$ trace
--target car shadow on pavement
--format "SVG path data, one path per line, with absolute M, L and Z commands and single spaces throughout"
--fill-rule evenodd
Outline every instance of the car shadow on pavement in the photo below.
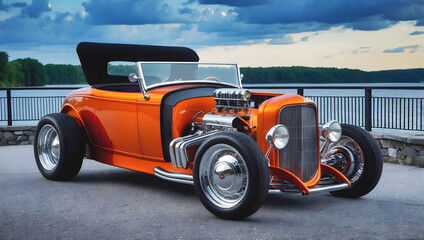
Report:
M 190 195 L 195 195 L 195 191 L 193 186 L 182 184 L 174 183 L 169 181 L 163 180 L 155 176 L 148 174 L 130 170 L 119 168 L 109 168 L 111 169 L 88 170 L 82 171 L 71 181 L 75 183 L 90 184 L 111 184 L 115 185 L 120 184 L 123 186 L 132 187 L 141 191 L 147 188 L 151 191 L 152 189 L 156 189 L 159 191 L 163 191 L 179 193 L 183 195 L 192 194 Z
M 267 195 L 268 196 L 266 201 L 263 206 L 275 209 L 278 208 L 282 210 L 286 209 L 290 210 L 294 210 L 309 211 L 307 210 L 315 211 L 316 209 L 320 209 L 324 211 L 328 208 L 331 208 L 339 206 L 345 206 L 351 204 L 359 204 L 367 199 L 361 198 L 357 198 L 355 199 L 339 197 L 334 196 L 329 193 L 322 193 L 314 195 L 307 196 L 303 196 L 299 193 L 272 193 Z
M 70 183 L 75 184 L 96 185 L 111 185 L 115 186 L 119 185 L 123 187 L 129 187 L 134 189 L 134 191 L 149 191 L 166 196 L 170 193 L 177 196 L 185 198 L 197 198 L 196 193 L 193 186 L 171 182 L 164 180 L 152 175 L 126 169 L 108 166 L 100 169 L 82 169 L 81 171 Z M 361 201 L 361 199 L 348 199 L 336 197 L 328 193 L 319 194 L 310 196 L 303 196 L 299 193 L 282 193 L 274 191 L 269 193 L 266 200 L 263 205 L 262 208 L 296 211 L 305 211 L 317 209 L 317 207 L 321 209 L 326 209 L 326 206 L 332 206 L 342 204 L 346 204 L 346 201 Z

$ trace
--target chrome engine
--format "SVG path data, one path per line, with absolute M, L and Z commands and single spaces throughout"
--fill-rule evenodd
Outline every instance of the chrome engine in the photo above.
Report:
M 246 132 L 246 122 L 249 118 L 249 116 L 239 116 L 235 114 L 241 111 L 247 111 L 251 106 L 251 94 L 249 90 L 230 88 L 222 88 L 214 91 L 214 99 L 216 102 L 216 109 L 220 114 L 209 113 L 205 113 L 200 121 L 196 122 L 192 121 L 189 126 L 191 133 L 183 137 L 177 138 L 172 141 L 169 146 L 169 150 L 172 163 L 176 167 L 181 167 L 185 169 L 189 168 L 189 158 L 186 150 L 190 147 L 199 145 L 207 138 L 221 131 L 233 131 Z
M 232 110 L 235 114 L 239 111 L 246 111 L 250 108 L 251 104 L 251 95 L 250 91 L 245 89 L 227 88 L 222 88 L 214 90 L 214 98 L 216 102 L 216 107 L 219 113 L 220 112 L 224 111 L 228 112 Z
M 226 131 L 237 131 L 244 132 L 246 124 L 243 121 L 239 116 L 208 113 L 205 113 L 201 122 L 190 123 L 192 128 L 195 132 L 191 134 L 175 139 L 170 143 L 169 147 L 170 157 L 172 162 L 175 167 L 181 167 L 185 169 L 189 168 L 189 157 L 187 151 L 189 147 L 197 146 L 201 144 L 205 139 L 219 132 Z

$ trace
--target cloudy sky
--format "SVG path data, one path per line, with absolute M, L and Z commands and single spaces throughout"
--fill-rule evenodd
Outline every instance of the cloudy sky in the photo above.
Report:
M 152 0 L 75 0 L 71 1 L 59 0 L 0 0 L 0 51 L 6 51 L 10 56 L 10 60 L 28 57 L 39 59 L 43 64 L 52 63 L 79 64 L 75 49 L 76 45 L 82 41 L 185 46 L 194 48 L 198 53 L 202 61 L 238 62 L 242 66 L 305 66 L 351 68 L 366 70 L 424 68 L 424 0 L 176 0 L 172 1 Z

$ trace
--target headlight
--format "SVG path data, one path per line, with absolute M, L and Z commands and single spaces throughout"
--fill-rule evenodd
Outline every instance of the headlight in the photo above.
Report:
M 289 134 L 288 129 L 283 125 L 280 124 L 273 126 L 268 132 L 266 136 L 266 141 L 270 144 L 272 148 L 281 150 L 282 149 L 286 146 L 289 140 Z
M 323 137 L 332 142 L 336 142 L 337 141 L 341 138 L 342 130 L 340 123 L 336 122 L 338 121 L 333 120 L 333 121 L 328 122 L 322 127 L 321 134 Z

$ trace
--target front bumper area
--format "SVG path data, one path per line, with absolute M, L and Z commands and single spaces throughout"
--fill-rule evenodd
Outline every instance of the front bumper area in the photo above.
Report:
M 325 184 L 318 184 L 314 186 L 308 186 L 304 183 L 296 176 L 290 172 L 286 170 L 276 167 L 270 166 L 270 173 L 271 179 L 270 183 L 271 189 L 277 189 L 282 192 L 289 192 L 300 193 L 303 195 L 308 195 L 320 193 L 336 191 L 350 188 L 351 186 L 349 181 L 344 175 L 334 168 L 325 164 L 320 163 L 321 174 L 326 174 L 331 176 L 339 183 Z M 154 170 L 154 175 L 160 178 L 170 181 L 186 184 L 193 185 L 193 179 L 192 175 L 184 173 L 174 172 L 169 172 L 157 166 Z
M 331 184 L 317 184 L 312 186 L 308 186 L 300 179 L 292 173 L 284 169 L 277 167 L 270 166 L 270 173 L 271 177 L 270 186 L 274 189 L 278 189 L 283 192 L 295 192 L 300 193 L 303 195 L 307 195 L 319 193 L 329 192 L 347 189 L 351 187 L 349 180 L 341 173 L 336 169 L 328 165 L 320 163 L 320 167 L 321 171 L 321 176 L 325 174 L 332 176 L 337 183 L 335 182 Z

